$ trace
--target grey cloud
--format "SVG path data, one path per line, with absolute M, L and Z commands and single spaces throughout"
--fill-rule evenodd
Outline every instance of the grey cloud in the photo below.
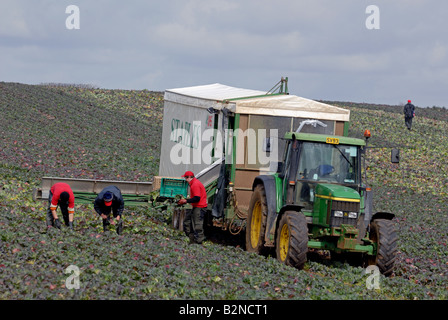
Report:
M 164 90 L 170 88 L 217 82 L 254 89 L 267 90 L 284 75 L 290 78 L 289 88 L 292 93 L 315 99 L 363 101 L 394 104 L 412 97 L 419 106 L 448 105 L 445 90 L 448 80 L 448 41 L 445 35 L 445 20 L 448 4 L 440 1 L 400 0 L 391 1 L 377 0 L 373 2 L 354 0 L 329 1 L 249 0 L 211 0 L 123 1 L 51 0 L 34 1 L 16 0 L 3 0 L 0 4 L 0 81 L 14 81 L 28 83 L 52 82 L 91 83 L 108 88 Z M 67 30 L 65 26 L 65 7 L 76 2 L 81 12 L 81 30 Z M 365 9 L 371 3 L 380 8 L 380 30 L 367 30 Z

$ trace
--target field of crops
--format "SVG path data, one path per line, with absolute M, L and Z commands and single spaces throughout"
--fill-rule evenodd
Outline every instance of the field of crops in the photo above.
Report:
M 301 271 L 282 265 L 273 257 L 263 257 L 245 252 L 239 245 L 208 242 L 203 246 L 189 245 L 185 236 L 169 227 L 167 212 L 145 207 L 125 208 L 123 234 L 119 236 L 114 232 L 102 232 L 102 223 L 91 205 L 76 205 L 74 233 L 63 227 L 61 231 L 45 228 L 46 203 L 32 201 L 32 190 L 40 185 L 41 176 L 51 176 L 118 180 L 149 181 L 158 173 L 163 106 L 163 94 L 159 92 L 92 89 L 74 86 L 35 86 L 1 82 L 0 90 L 0 299 L 42 299 L 59 300 L 82 299 L 102 300 L 119 299 L 184 299 L 188 300 L 249 299 L 318 299 L 439 300 L 448 298 L 448 205 L 446 200 L 448 192 L 448 111 L 440 108 L 418 109 L 412 132 L 405 128 L 401 107 L 333 102 L 351 110 L 350 136 L 361 137 L 365 128 L 371 131 L 368 165 L 368 180 L 374 190 L 374 204 L 376 211 L 389 211 L 395 214 L 399 240 L 397 267 L 394 275 L 388 278 L 381 276 L 378 289 L 369 289 L 366 284 L 369 276 L 364 269 L 341 262 L 311 259 Z M 67 268 L 73 265 L 80 269 L 79 289 L 66 288 Z M 390 163 L 390 149 L 383 146 L 400 146 L 400 162 L 398 166 Z

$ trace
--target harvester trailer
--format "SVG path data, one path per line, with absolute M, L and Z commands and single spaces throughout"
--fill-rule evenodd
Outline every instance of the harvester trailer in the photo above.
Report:
M 188 184 L 180 177 L 186 170 L 193 171 L 206 188 L 208 204 L 204 225 L 207 235 L 223 231 L 244 236 L 245 250 L 262 254 L 274 252 L 279 261 L 299 269 L 303 268 L 310 250 L 328 250 L 331 257 L 345 255 L 366 265 L 376 265 L 383 274 L 392 275 L 397 248 L 397 236 L 393 222 L 394 214 L 387 212 L 373 212 L 372 191 L 367 185 L 362 170 L 368 148 L 367 144 L 370 134 L 366 130 L 365 139 L 348 138 L 349 110 L 289 94 L 287 78 L 283 78 L 268 92 L 237 88 L 218 84 L 172 89 L 166 89 L 164 97 L 164 112 L 159 173 L 152 182 L 131 182 L 52 178 L 44 178 L 40 189 L 35 194 L 35 199 L 47 199 L 51 183 L 62 181 L 70 184 L 77 198 L 90 204 L 103 186 L 118 183 L 125 191 L 125 205 L 146 205 L 164 207 L 166 203 L 188 195 Z M 182 231 L 186 207 L 175 207 L 171 219 L 174 228 Z M 398 162 L 398 151 L 393 149 L 393 162 Z

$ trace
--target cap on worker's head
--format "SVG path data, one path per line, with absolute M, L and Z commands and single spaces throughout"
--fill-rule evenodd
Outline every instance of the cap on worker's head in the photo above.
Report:
M 186 171 L 182 177 L 194 177 L 194 173 L 190 171 Z
M 70 196 L 69 197 L 69 193 L 65 191 L 61 193 L 60 196 L 60 200 L 63 201 L 68 201 Z
M 103 197 L 104 202 L 106 206 L 111 206 L 112 202 L 113 196 L 111 192 L 106 192 Z
M 408 100 L 408 103 L 411 103 L 411 100 Z

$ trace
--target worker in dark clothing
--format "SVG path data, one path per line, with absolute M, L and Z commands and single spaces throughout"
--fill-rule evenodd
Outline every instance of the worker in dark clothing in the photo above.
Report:
M 55 184 L 50 188 L 49 197 L 49 204 L 47 212 L 46 219 L 47 227 L 52 226 L 60 229 L 61 227 L 60 221 L 57 215 L 56 211 L 58 206 L 60 207 L 63 218 L 66 226 L 73 230 L 74 211 L 74 204 L 75 198 L 72 190 L 70 186 L 65 183 L 60 182 Z
M 189 238 L 191 243 L 202 244 L 205 238 L 203 227 L 207 204 L 207 196 L 205 188 L 201 182 L 196 178 L 194 176 L 193 172 L 187 171 L 182 177 L 189 183 L 190 189 L 190 194 L 191 198 L 187 199 L 181 199 L 176 203 L 179 205 L 191 204 L 193 208 L 191 210 L 187 210 L 186 215 L 184 222 L 184 229 L 186 234 Z
M 408 102 L 404 107 L 404 109 L 405 123 L 409 131 L 411 129 L 413 117 L 415 117 L 415 107 L 411 102 L 411 100 L 408 100 Z
M 110 219 L 110 215 L 111 211 L 116 221 L 112 221 L 112 224 L 118 223 L 116 228 L 117 234 L 121 234 L 123 226 L 122 225 L 122 215 L 124 208 L 124 201 L 120 190 L 115 186 L 107 186 L 99 193 L 94 202 L 94 208 L 96 212 L 100 215 L 103 220 L 103 230 L 106 231 L 108 230 L 108 226 L 111 224 Z

